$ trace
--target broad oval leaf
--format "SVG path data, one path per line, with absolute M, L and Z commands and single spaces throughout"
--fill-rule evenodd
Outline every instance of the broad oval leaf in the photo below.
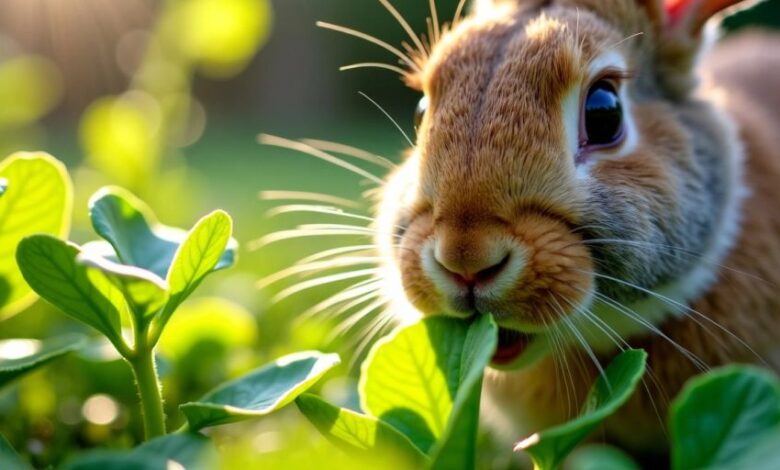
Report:
M 220 263 L 233 263 L 233 249 L 228 249 L 231 241 L 232 227 L 232 221 L 229 215 L 223 211 L 215 211 L 198 221 L 182 244 L 178 248 L 168 271 L 167 279 L 171 300 L 171 304 L 159 319 L 160 329 L 165 325 L 176 307 L 188 297 L 207 275 L 217 269 Z
M 22 459 L 2 435 L 0 435 L 0 468 L 7 470 L 29 470 L 33 467 L 22 460 Z
M 77 261 L 80 251 L 77 245 L 46 235 L 34 235 L 23 240 L 19 245 L 17 252 L 17 260 L 25 280 L 41 297 L 72 317 L 98 330 L 110 340 L 119 349 L 127 348 L 121 336 L 120 317 L 127 312 L 127 304 L 120 290 L 99 271 L 92 270 Z
M 217 454 L 215 446 L 210 439 L 198 433 L 185 432 L 167 435 L 149 441 L 130 451 L 120 451 L 100 450 L 86 453 L 70 461 L 63 466 L 62 470 L 101 470 L 110 469 L 137 470 L 169 470 L 173 468 L 182 468 L 188 470 L 205 470 L 217 467 Z
M 23 375 L 45 365 L 54 360 L 71 352 L 79 350 L 86 345 L 85 339 L 80 335 L 64 335 L 64 336 L 53 338 L 40 342 L 33 340 L 7 340 L 10 341 L 30 341 L 33 346 L 31 353 L 10 359 L 0 359 L 0 388 Z
M 747 366 L 730 366 L 692 379 L 674 402 L 671 411 L 672 462 L 674 469 L 705 468 L 731 465 L 734 460 L 755 444 L 762 435 L 780 426 L 780 383 L 770 372 Z
M 447 426 L 444 433 L 432 450 L 433 461 L 430 468 L 443 470 L 460 467 L 467 464 L 474 468 L 476 464 L 476 446 L 483 372 L 488 365 L 497 347 L 497 327 L 490 316 L 484 316 L 471 324 L 468 330 L 463 348 L 457 391 Z
M 24 237 L 37 233 L 43 233 L 59 236 L 67 235 L 70 225 L 70 215 L 72 207 L 72 185 L 64 165 L 48 154 L 42 153 L 16 153 L 0 163 L 0 180 L 4 180 L 8 185 L 0 200 L 0 320 L 18 312 L 27 307 L 36 297 L 25 282 L 14 258 L 14 253 L 18 244 Z
M 747 449 L 734 459 L 723 465 L 716 465 L 708 467 L 708 470 L 728 470 L 739 469 L 762 470 L 777 470 L 780 466 L 780 427 L 776 427 L 766 432 L 762 433 L 758 436 L 755 436 L 754 443 Z
M 300 410 L 330 442 L 348 452 L 356 452 L 364 454 L 368 457 L 372 456 L 393 454 L 400 457 L 408 462 L 412 468 L 419 468 L 429 460 L 406 436 L 385 423 L 373 417 L 335 406 L 312 394 L 303 394 L 296 399 L 296 404 Z
M 616 448 L 603 445 L 586 445 L 575 450 L 569 457 L 564 466 L 567 470 L 640 470 L 640 466 L 628 455 Z
M 197 430 L 205 427 L 240 421 L 266 415 L 287 405 L 317 382 L 325 373 L 340 363 L 339 355 L 335 354 L 325 354 L 318 352 L 302 352 L 283 357 L 266 366 L 221 386 L 205 395 L 199 401 L 184 404 L 179 407 L 186 416 L 190 428 Z
M 126 190 L 116 187 L 104 187 L 90 199 L 90 217 L 95 231 L 112 245 L 119 260 L 123 263 L 149 270 L 161 278 L 167 278 L 170 267 L 180 246 L 188 237 L 187 231 L 160 224 L 146 204 Z M 231 238 L 227 246 L 212 269 L 216 270 L 228 267 L 234 263 L 237 243 Z
M 98 270 L 122 292 L 131 310 L 140 322 L 158 312 L 168 300 L 168 286 L 166 282 L 151 272 L 137 267 L 117 263 L 96 255 L 82 249 L 81 253 L 77 258 L 78 262 L 92 269 Z
M 620 408 L 632 395 L 645 371 L 647 355 L 643 350 L 627 350 L 616 357 L 597 380 L 591 389 L 579 417 L 568 422 L 533 435 L 518 443 L 515 448 L 516 451 L 523 450 L 529 453 L 536 467 L 543 470 L 558 468 L 565 457 L 607 418 Z
M 470 326 L 467 322 L 440 316 L 431 317 L 401 330 L 379 342 L 372 350 L 364 363 L 359 385 L 362 410 L 399 430 L 426 453 L 430 452 L 436 441 L 444 438 L 447 433 L 451 414 L 461 386 L 467 385 L 460 394 L 463 408 L 473 407 L 475 403 L 472 389 L 481 379 L 484 368 L 495 349 L 495 326 L 487 315 Z M 479 341 L 469 340 L 471 328 L 475 328 L 474 338 L 478 337 Z M 467 421 L 474 420 L 473 416 L 468 416 Z M 475 402 L 478 406 L 478 391 Z

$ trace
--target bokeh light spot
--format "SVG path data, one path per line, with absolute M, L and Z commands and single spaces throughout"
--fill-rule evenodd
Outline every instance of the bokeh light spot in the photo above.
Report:
M 85 419 L 90 422 L 99 425 L 108 425 L 115 421 L 119 414 L 119 407 L 116 401 L 107 395 L 101 394 L 96 394 L 88 398 L 85 402 L 82 408 L 82 413 Z

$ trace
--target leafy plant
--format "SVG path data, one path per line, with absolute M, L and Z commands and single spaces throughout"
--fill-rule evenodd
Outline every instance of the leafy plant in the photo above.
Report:
M 298 407 L 326 437 L 340 447 L 362 453 L 393 449 L 406 456 L 412 466 L 424 465 L 430 468 L 474 468 L 476 460 L 476 444 L 482 375 L 496 347 L 497 329 L 490 316 L 484 316 L 471 323 L 440 317 L 428 318 L 402 330 L 377 344 L 363 364 L 359 390 L 362 413 L 336 407 L 317 397 L 305 395 L 297 399 Z M 618 356 L 595 384 L 579 418 L 526 439 L 520 447 L 530 453 L 537 467 L 544 469 L 556 468 L 564 458 L 604 420 L 629 398 L 644 372 L 646 355 L 643 351 L 629 350 Z
M 31 468 L 19 457 L 11 446 L 4 437 L 0 434 L 0 468 L 8 470 L 27 470 Z
M 746 366 L 730 366 L 712 372 L 691 381 L 673 403 L 670 421 L 672 444 L 672 469 L 703 468 L 756 468 L 774 462 L 775 468 L 780 459 L 777 445 L 780 445 L 780 382 L 774 375 L 762 370 Z M 768 443 L 774 443 L 770 461 L 766 458 L 771 447 Z
M 0 388 L 8 384 L 22 376 L 54 360 L 71 352 L 81 349 L 85 344 L 84 338 L 80 335 L 67 335 L 50 339 L 40 342 L 36 351 L 33 353 L 19 358 L 0 361 Z
M 377 344 L 364 362 L 359 387 L 362 413 L 336 407 L 316 397 L 304 396 L 297 400 L 298 407 L 328 439 L 340 446 L 363 452 L 382 451 L 395 449 L 404 455 L 411 464 L 425 463 L 432 468 L 448 468 L 474 465 L 476 454 L 476 438 L 482 374 L 496 347 L 497 327 L 488 315 L 470 324 L 445 317 L 429 318 L 401 330 Z
M 180 407 L 187 419 L 190 429 L 198 430 L 206 427 L 240 421 L 266 415 L 287 405 L 316 382 L 328 371 L 339 364 L 340 360 L 337 354 L 324 354 L 316 352 L 304 352 L 286 356 L 269 365 L 236 380 L 225 384 L 208 393 L 198 401 L 184 404 Z
M 533 435 L 519 442 L 514 450 L 523 450 L 529 453 L 536 468 L 546 470 L 558 468 L 566 456 L 581 442 L 586 438 L 609 416 L 619 409 L 631 396 L 645 371 L 647 353 L 639 350 L 627 350 L 615 358 L 599 377 L 591 389 L 583 407 L 580 416 L 568 422 Z
M 166 470 L 172 468 L 183 468 L 189 470 L 208 469 L 216 467 L 217 457 L 216 448 L 210 439 L 200 434 L 194 433 L 177 433 L 156 438 L 134 449 L 127 451 L 100 450 L 75 458 L 60 468 L 64 470 L 102 470 L 106 468 L 129 468 L 151 470 Z
M 35 299 L 35 295 L 25 282 L 14 258 L 15 247 L 24 237 L 36 233 L 45 233 L 57 236 L 66 236 L 70 227 L 70 215 L 72 203 L 72 186 L 66 170 L 60 162 L 48 154 L 40 153 L 16 153 L 0 162 L 0 243 L 0 319 L 6 318 L 29 306 Z
M 106 337 L 133 369 L 142 405 L 146 437 L 151 438 L 165 434 L 161 394 L 153 357 L 153 350 L 170 316 L 210 272 L 226 267 L 233 263 L 236 244 L 231 238 L 232 223 L 227 213 L 216 211 L 201 219 L 189 232 L 160 225 L 142 202 L 120 188 L 104 188 L 90 200 L 90 214 L 94 229 L 106 241 L 90 243 L 83 247 L 46 235 L 36 235 L 23 239 L 17 248 L 17 260 L 26 281 L 39 295 L 69 315 L 96 329 Z M 123 334 L 123 322 L 131 328 L 133 340 L 130 344 Z
M 26 153 L 21 152 L 12 155 L 0 163 L 0 319 L 6 318 L 20 311 L 35 300 L 35 295 L 25 282 L 14 258 L 14 248 L 24 236 L 37 232 L 65 235 L 69 231 L 72 200 L 72 187 L 67 171 L 59 161 L 45 153 Z M 27 355 L 0 361 L 0 388 L 20 377 L 70 352 L 80 349 L 84 344 L 82 336 L 70 335 L 38 342 L 34 340 L 33 352 Z

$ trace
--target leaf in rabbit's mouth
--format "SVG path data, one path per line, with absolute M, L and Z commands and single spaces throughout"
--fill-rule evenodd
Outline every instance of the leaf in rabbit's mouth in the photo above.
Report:
M 511 363 L 522 354 L 533 339 L 532 335 L 525 334 L 518 331 L 504 328 L 499 328 L 498 335 L 498 342 L 495 353 L 492 358 L 492 362 L 497 365 L 506 365 Z

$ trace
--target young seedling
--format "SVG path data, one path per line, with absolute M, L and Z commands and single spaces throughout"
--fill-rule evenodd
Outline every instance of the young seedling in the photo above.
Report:
M 165 434 L 165 427 L 160 386 L 155 366 L 153 351 L 168 321 L 177 308 L 199 285 L 209 273 L 233 265 L 237 243 L 231 238 L 232 221 L 224 211 L 216 211 L 204 217 L 189 231 L 164 226 L 158 223 L 147 206 L 129 193 L 119 188 L 103 188 L 90 200 L 90 216 L 94 230 L 105 240 L 80 246 L 48 235 L 34 235 L 22 240 L 17 249 L 17 261 L 25 280 L 40 296 L 74 318 L 96 329 L 108 339 L 133 370 L 140 397 L 146 438 L 150 439 Z

